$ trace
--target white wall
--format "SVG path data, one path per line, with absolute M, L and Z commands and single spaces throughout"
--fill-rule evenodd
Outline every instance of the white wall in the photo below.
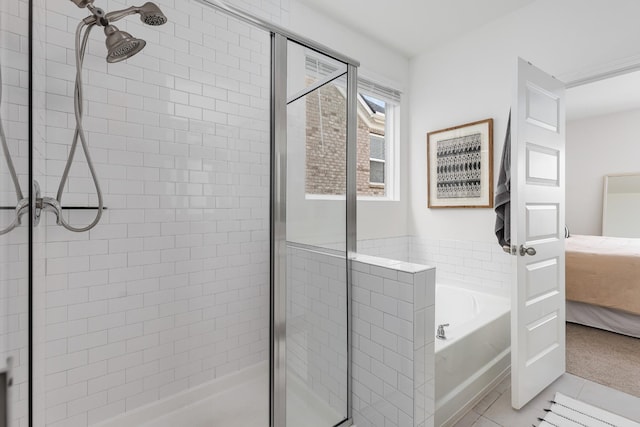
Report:
M 604 176 L 612 174 L 631 173 L 640 172 L 640 146 L 638 136 L 640 132 L 640 110 L 624 112 L 576 120 L 567 123 L 566 144 L 567 155 L 566 172 L 567 186 L 566 203 L 566 222 L 572 234 L 601 235 L 602 229 L 602 211 Z
M 408 182 L 409 144 L 409 117 L 407 113 L 409 105 L 409 62 L 406 57 L 335 21 L 297 1 L 290 1 L 290 28 L 297 33 L 321 43 L 331 48 L 360 61 L 359 73 L 364 76 L 379 83 L 388 85 L 403 92 L 403 98 L 401 106 L 400 189 L 400 201 L 359 201 L 358 206 L 358 239 L 365 239 L 401 236 L 407 233 Z M 342 221 L 343 216 L 339 208 L 327 209 L 317 206 L 313 206 L 304 210 L 309 216 L 308 220 L 309 232 L 313 235 L 313 229 L 318 229 L 317 225 L 327 219 L 327 214 L 340 214 L 337 220 Z M 319 205 L 317 202 L 306 202 L 311 205 Z
M 495 217 L 493 209 L 447 209 L 429 210 L 426 206 L 426 133 L 432 131 L 490 117 L 494 118 L 494 181 L 497 181 L 500 158 L 511 100 L 515 71 L 516 57 L 520 56 L 553 75 L 560 76 L 585 70 L 639 53 L 640 28 L 637 24 L 637 17 L 640 12 L 640 3 L 633 0 L 618 0 L 614 2 L 568 0 L 560 2 L 552 0 L 539 0 L 526 7 L 501 18 L 434 50 L 413 58 L 411 62 L 411 111 L 411 194 L 410 233 L 428 236 L 432 238 L 496 242 L 493 234 Z

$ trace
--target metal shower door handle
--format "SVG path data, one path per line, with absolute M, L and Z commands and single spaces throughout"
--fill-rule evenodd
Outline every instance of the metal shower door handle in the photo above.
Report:
M 519 252 L 521 256 L 529 255 L 532 256 L 536 255 L 536 251 L 535 248 L 531 247 L 527 248 L 523 245 L 520 245 Z

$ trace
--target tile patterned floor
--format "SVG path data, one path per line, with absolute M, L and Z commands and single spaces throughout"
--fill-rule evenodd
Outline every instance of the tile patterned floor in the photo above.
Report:
M 510 376 L 503 381 L 456 424 L 454 427 L 529 427 L 533 425 L 538 425 L 537 418 L 544 415 L 544 409 L 549 407 L 548 401 L 558 392 L 636 421 L 640 421 L 640 398 L 619 391 L 570 374 L 564 374 L 533 400 L 519 411 L 511 409 L 510 384 Z

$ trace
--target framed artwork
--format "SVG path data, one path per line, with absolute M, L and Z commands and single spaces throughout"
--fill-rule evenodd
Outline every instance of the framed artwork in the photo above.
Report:
M 493 119 L 484 120 L 427 133 L 428 201 L 428 208 L 493 208 Z

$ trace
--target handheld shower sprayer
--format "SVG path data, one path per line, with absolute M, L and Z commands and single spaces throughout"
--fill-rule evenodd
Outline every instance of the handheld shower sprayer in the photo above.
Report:
M 163 25 L 167 22 L 167 18 L 156 4 L 151 2 L 148 2 L 143 5 L 138 7 L 134 6 L 122 10 L 110 12 L 106 14 L 106 19 L 110 22 L 114 22 L 133 14 L 139 14 L 142 22 L 148 25 L 155 26 Z

